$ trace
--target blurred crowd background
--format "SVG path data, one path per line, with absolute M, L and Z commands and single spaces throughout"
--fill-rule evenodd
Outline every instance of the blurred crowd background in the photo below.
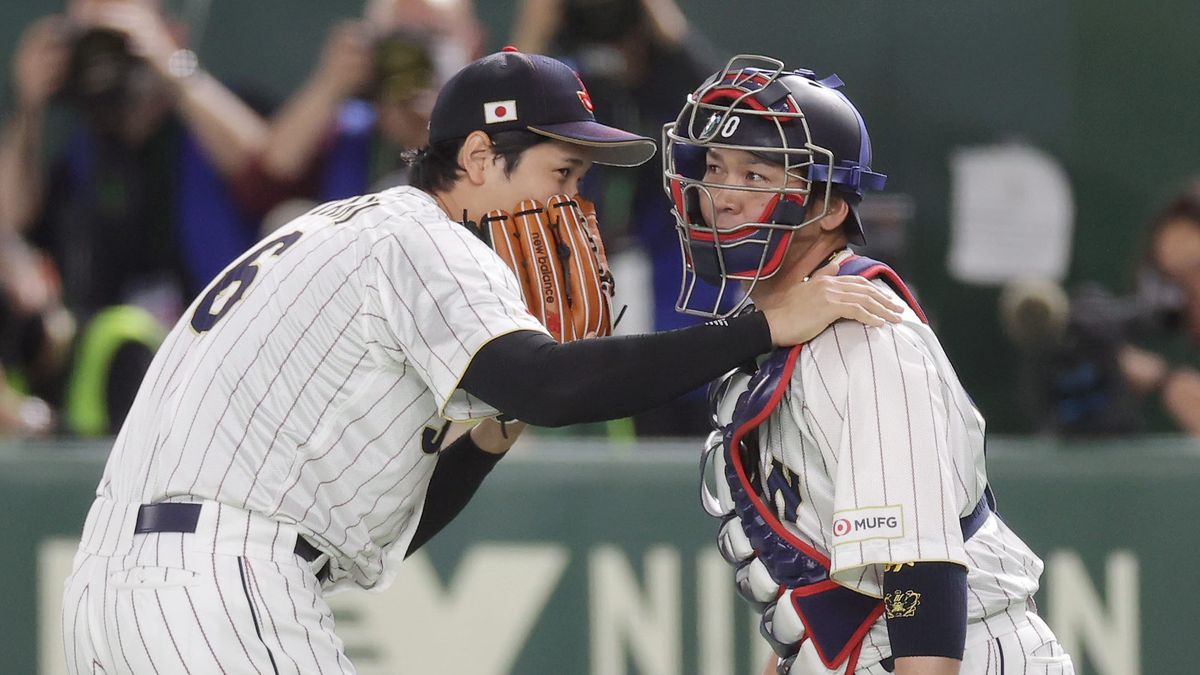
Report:
M 1200 22 L 1200 4 L 1184 0 L 1145 4 L 1073 1 L 988 3 L 767 0 L 267 0 L 9 0 L 0 7 L 0 61 L 6 81 L 0 124 L 0 436 L 105 436 L 116 432 L 161 338 L 208 280 L 261 236 L 317 203 L 405 183 L 405 155 L 424 144 L 428 115 L 439 84 L 467 62 L 507 44 L 564 58 L 581 73 L 602 120 L 658 138 L 691 89 L 736 53 L 764 53 L 822 74 L 839 73 L 870 127 L 877 169 L 889 175 L 887 192 L 864 205 L 868 255 L 890 262 L 913 286 L 992 431 L 1086 436 L 1200 432 L 1200 115 L 1200 63 L 1190 35 Z M 636 170 L 594 170 L 583 192 L 596 201 L 628 316 L 623 331 L 675 328 L 689 321 L 674 311 L 680 271 L 678 246 L 656 159 Z M 703 396 L 696 394 L 628 422 L 577 432 L 677 436 L 704 432 Z

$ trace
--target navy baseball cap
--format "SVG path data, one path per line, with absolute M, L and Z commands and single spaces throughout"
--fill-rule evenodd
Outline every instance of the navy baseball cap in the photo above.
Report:
M 431 115 L 430 138 L 431 143 L 463 138 L 478 130 L 490 133 L 524 129 L 556 140 L 592 149 L 595 163 L 619 166 L 638 166 L 653 157 L 656 149 L 654 140 L 596 122 L 590 97 L 578 75 L 566 64 L 547 56 L 523 53 L 507 46 L 503 51 L 481 58 L 468 65 L 448 80 L 439 93 Z

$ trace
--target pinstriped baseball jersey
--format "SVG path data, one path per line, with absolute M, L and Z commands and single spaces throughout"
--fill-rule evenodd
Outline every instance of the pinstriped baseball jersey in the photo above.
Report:
M 273 234 L 225 270 L 192 305 L 158 352 L 118 438 L 97 495 L 124 503 L 212 500 L 292 525 L 323 550 L 334 554 L 331 582 L 372 587 L 386 582 L 385 551 L 393 545 L 407 546 L 418 522 L 445 420 L 490 416 L 496 411 L 456 387 L 476 351 L 494 337 L 517 330 L 545 331 L 526 310 L 515 277 L 490 249 L 460 225 L 449 220 L 428 194 L 406 187 L 323 205 Z
M 871 329 L 851 320 L 836 323 L 804 346 L 780 406 L 759 429 L 761 489 L 786 527 L 830 558 L 833 580 L 873 597 L 882 597 L 882 564 L 916 561 L 952 561 L 968 567 L 968 644 L 1015 631 L 1024 621 L 1026 601 L 1036 592 L 1043 562 L 997 517 L 992 516 L 964 546 L 959 520 L 979 502 L 988 483 L 984 463 L 984 420 L 966 394 L 932 330 L 909 308 L 900 324 Z M 890 654 L 886 626 L 882 616 L 868 633 L 859 665 L 863 668 Z M 745 384 L 731 386 L 720 407 L 728 412 Z M 884 281 L 872 282 L 901 304 L 906 304 Z

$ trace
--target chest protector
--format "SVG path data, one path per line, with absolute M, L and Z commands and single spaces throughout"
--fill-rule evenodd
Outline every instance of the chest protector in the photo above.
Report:
M 761 364 L 735 402 L 731 422 L 721 425 L 715 407 L 739 371 L 732 373 L 713 385 L 714 431 L 709 437 L 701 469 L 707 477 L 710 463 L 715 468 L 715 492 L 702 485 L 702 502 L 708 514 L 722 519 L 718 541 L 723 558 L 736 568 L 735 577 L 739 594 L 763 615 L 760 631 L 783 661 L 782 673 L 805 640 L 810 640 L 826 668 L 853 673 L 867 632 L 884 611 L 883 601 L 839 585 L 830 579 L 830 558 L 786 528 L 758 490 L 760 458 L 757 429 L 776 410 L 786 391 L 803 344 L 776 351 Z M 851 256 L 842 263 L 838 274 L 884 279 L 925 323 L 927 319 L 900 278 L 886 265 L 864 257 Z M 976 532 L 991 511 L 990 493 L 985 493 L 971 513 L 960 519 L 964 541 Z

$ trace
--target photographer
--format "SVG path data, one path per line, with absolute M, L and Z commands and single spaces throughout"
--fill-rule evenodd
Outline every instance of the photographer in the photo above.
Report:
M 68 0 L 65 14 L 44 17 L 25 29 L 13 57 L 12 106 L 0 138 L 0 229 L 25 235 L 49 252 L 61 272 L 65 304 L 83 320 L 107 306 L 130 300 L 145 300 L 167 318 L 254 238 L 257 227 L 232 198 L 223 179 L 239 174 L 265 141 L 267 128 L 259 116 L 197 65 L 195 54 L 182 47 L 187 27 L 162 15 L 159 0 Z M 43 168 L 48 110 L 60 106 L 70 117 L 65 135 L 49 170 Z
M 1036 428 L 1068 435 L 1118 435 L 1147 432 L 1181 432 L 1200 437 L 1200 195 L 1200 180 L 1179 195 L 1150 221 L 1145 233 L 1146 242 L 1134 294 L 1117 296 L 1098 283 L 1085 283 L 1068 292 L 1054 283 L 1021 283 L 1010 286 L 1001 297 L 1001 318 L 1011 341 L 1022 350 L 1020 398 Z
M 1196 181 L 1189 188 L 1175 197 L 1150 223 L 1142 284 L 1145 293 L 1152 292 L 1157 296 L 1174 295 L 1178 314 L 1170 330 L 1162 331 L 1136 346 L 1127 343 L 1118 354 L 1118 363 L 1124 380 L 1134 392 L 1145 397 L 1150 405 L 1148 419 L 1150 430 L 1177 430 L 1200 437 L 1200 299 L 1200 181 Z
M 326 201 L 407 183 L 405 153 L 426 144 L 431 108 L 441 82 L 475 57 L 483 38 L 470 1 L 430 2 L 426 0 L 368 0 L 362 19 L 345 20 L 332 27 L 317 66 L 305 83 L 272 120 L 268 144 L 248 169 L 254 183 L 264 183 L 272 188 L 244 197 L 256 200 L 258 209 L 264 211 L 289 198 Z

